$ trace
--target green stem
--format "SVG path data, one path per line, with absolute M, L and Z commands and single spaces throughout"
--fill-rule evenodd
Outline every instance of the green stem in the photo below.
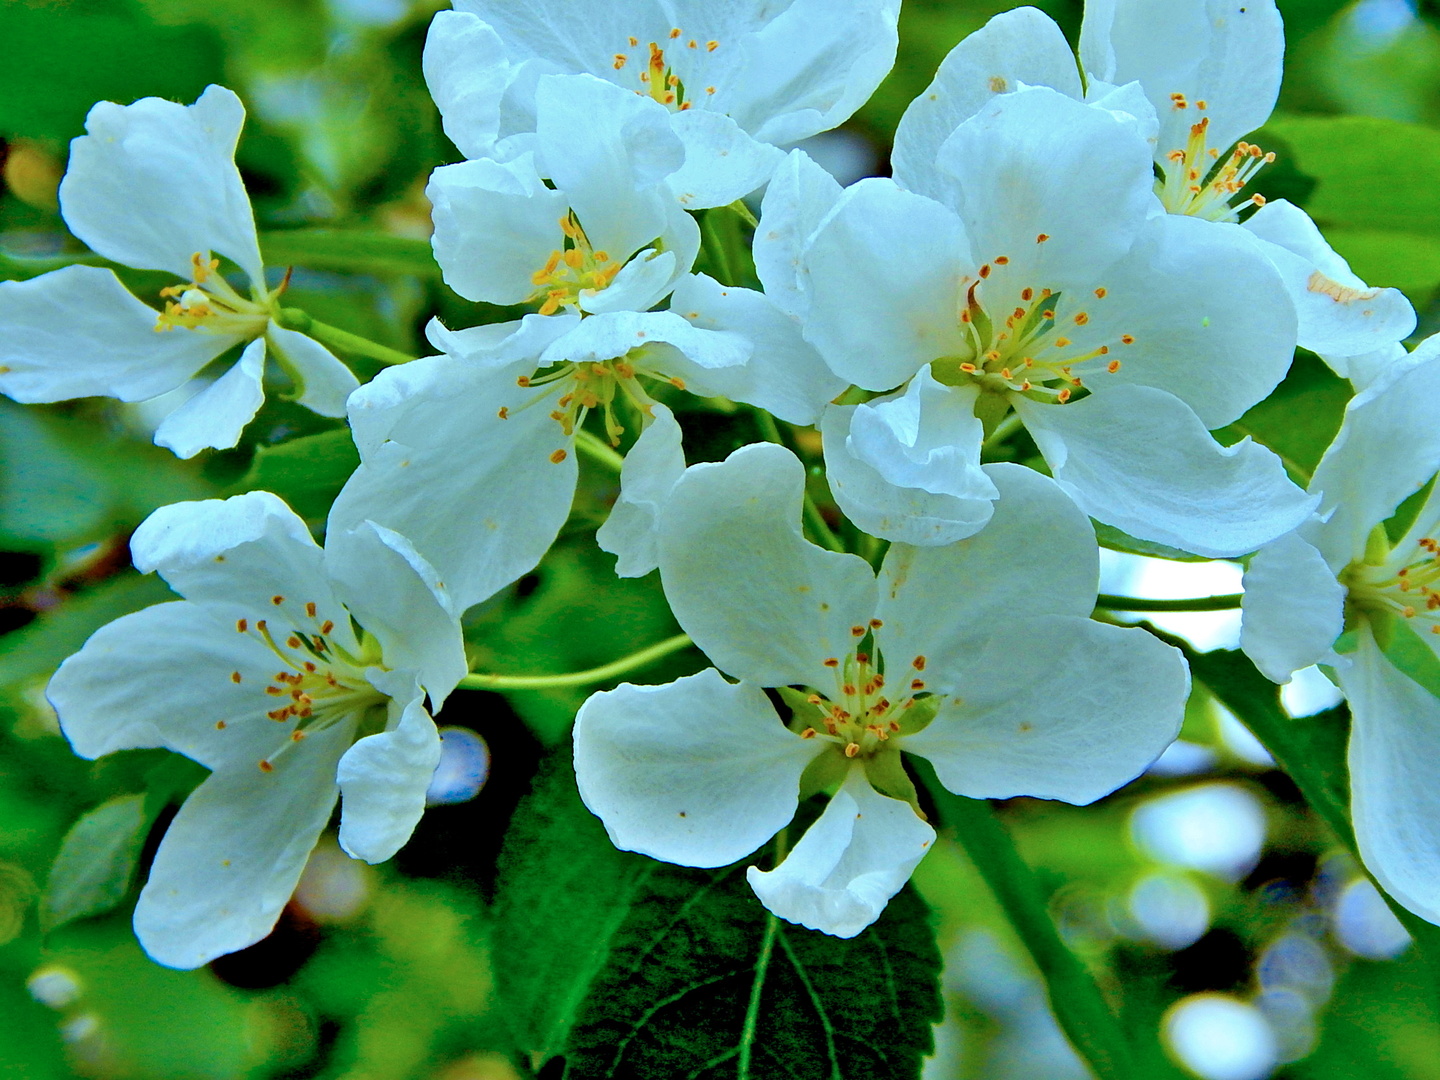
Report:
M 845 552 L 846 548 L 831 528 L 811 496 L 807 485 L 804 495 L 803 506 L 804 521 L 821 545 L 832 551 Z M 758 429 L 765 440 L 783 446 L 787 445 L 774 418 L 768 411 L 756 408 L 753 414 Z
M 1005 441 L 1022 425 L 1019 415 L 1012 412 L 999 422 L 994 429 L 983 441 L 982 450 L 992 450 Z
M 1089 971 L 1062 940 L 1048 910 L 1046 892 L 1017 851 L 1013 841 L 986 801 L 955 796 L 938 783 L 930 766 L 920 763 L 918 770 L 934 802 L 942 824 L 966 852 L 1005 913 L 1045 981 L 1052 1010 L 1077 1052 L 1086 1060 L 1099 1080 L 1125 1080 L 1135 1075 L 1130 1044 Z
M 680 634 L 601 666 L 583 671 L 554 675 L 508 675 L 471 673 L 460 681 L 459 688 L 473 690 L 510 690 L 547 689 L 589 685 L 602 682 L 646 667 L 691 645 L 691 638 L 685 634 Z
M 617 473 L 621 471 L 624 461 L 623 456 L 607 443 L 589 431 L 581 429 L 576 432 L 576 449 L 596 462 Z
M 1241 605 L 1242 594 L 1230 594 L 1178 599 L 1158 599 L 1121 596 L 1101 593 L 1096 600 L 1096 607 L 1117 611 L 1154 612 L 1207 612 L 1239 609 Z
M 299 308 L 280 308 L 274 319 L 281 327 L 299 332 L 342 351 L 376 360 L 388 365 L 397 365 L 411 362 L 415 357 L 346 331 L 318 321 Z

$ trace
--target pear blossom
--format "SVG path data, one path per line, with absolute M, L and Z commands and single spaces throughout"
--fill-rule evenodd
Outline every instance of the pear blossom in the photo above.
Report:
M 1241 646 L 1267 678 L 1286 684 L 1295 671 L 1317 663 L 1331 665 L 1352 713 L 1349 764 L 1353 822 L 1361 856 L 1378 881 L 1403 905 L 1432 922 L 1440 922 L 1440 813 L 1432 765 L 1440 751 L 1440 683 L 1433 678 L 1440 656 L 1440 488 L 1434 488 L 1397 541 L 1382 523 L 1440 470 L 1440 436 L 1429 408 L 1440 388 L 1440 338 L 1429 338 L 1400 366 L 1381 376 L 1351 400 L 1339 434 L 1317 468 L 1310 488 L 1325 493 L 1316 518 L 1262 549 L 1251 560 L 1245 576 Z
M 191 968 L 255 942 L 271 931 L 339 797 L 343 798 L 339 840 L 347 854 L 373 863 L 390 858 L 407 839 L 424 809 L 427 789 L 440 757 L 440 741 L 424 700 L 437 709 L 468 670 L 458 620 L 442 581 L 402 536 L 368 523 L 342 549 L 317 547 L 301 519 L 273 494 L 256 491 L 228 499 L 175 504 L 156 510 L 133 535 L 131 556 L 139 570 L 158 573 L 184 598 L 124 616 L 98 630 L 56 673 L 47 692 L 75 752 L 90 759 L 124 749 L 164 747 L 192 758 L 212 771 L 181 807 L 161 842 L 134 916 L 137 936 L 153 958 L 172 967 Z
M 71 231 L 101 256 L 131 267 L 169 272 L 185 282 L 163 288 L 161 313 L 126 290 L 112 270 L 75 265 L 26 281 L 0 282 L 0 318 L 7 330 L 0 347 L 0 392 L 20 402 L 50 402 L 82 396 L 112 396 L 124 401 L 146 401 L 183 387 L 188 396 L 159 423 L 154 441 L 187 458 L 208 447 L 231 448 L 264 401 L 263 378 L 267 355 L 290 377 L 298 402 L 324 416 L 343 416 L 347 396 L 359 383 L 349 369 L 318 342 L 275 322 L 281 288 L 267 288 L 251 206 L 233 159 L 245 112 L 240 100 L 228 89 L 212 85 L 190 106 L 148 97 L 126 106 L 101 101 L 88 113 L 87 134 L 72 141 L 69 166 L 59 189 L 61 212 Z M 232 367 L 213 382 L 199 376 L 203 368 L 235 346 L 244 347 Z M 222 272 L 220 255 L 234 263 L 248 280 L 242 290 Z
M 947 547 L 892 545 L 878 574 L 861 558 L 812 546 L 799 530 L 805 468 L 787 449 L 771 444 L 743 446 L 722 463 L 692 466 L 675 485 L 659 521 L 659 564 L 665 592 L 682 627 L 718 666 L 663 686 L 622 686 L 592 695 L 579 711 L 574 732 L 576 774 L 582 797 L 618 847 L 684 865 L 714 867 L 744 859 L 791 822 L 801 798 L 829 790 L 825 811 L 773 869 L 749 868 L 747 878 L 766 908 L 789 921 L 848 938 L 874 921 L 929 848 L 936 834 L 919 813 L 900 750 L 929 758 L 947 789 L 976 798 L 1028 795 L 1088 804 L 1136 776 L 1177 734 L 1188 689 L 1188 675 L 1178 653 L 1143 631 L 1092 622 L 1099 554 L 1088 521 L 1051 480 L 1018 465 L 985 466 L 1001 496 L 990 524 L 974 537 Z M 775 687 L 791 715 L 783 721 L 763 689 Z
M 794 0 L 762 5 L 719 5 L 692 0 L 666 4 L 625 0 L 596 7 L 551 0 L 519 6 L 493 0 L 455 0 L 454 9 L 434 16 L 424 52 L 424 73 L 450 138 L 468 158 L 507 160 L 524 152 L 539 129 L 539 88 L 548 74 L 589 74 L 664 108 L 668 125 L 683 146 L 683 170 L 674 182 L 681 204 L 693 209 L 725 205 L 762 186 L 780 159 L 779 147 L 843 124 L 872 93 L 891 68 L 896 53 L 899 0 Z
M 996 96 L 952 131 L 927 169 L 950 178 L 933 199 L 887 179 L 864 180 L 841 192 L 798 153 L 776 175 L 762 209 L 755 262 L 770 295 L 803 324 L 805 335 L 837 374 L 880 398 L 829 410 L 822 421 L 831 486 L 843 510 L 865 530 L 902 543 L 951 543 L 985 525 L 995 493 L 980 465 L 981 441 L 1013 413 L 1033 437 L 1058 483 L 1090 516 L 1140 537 L 1211 557 L 1242 555 L 1299 524 L 1314 503 L 1288 480 L 1278 457 L 1248 440 L 1222 448 L 1208 431 L 1229 424 L 1269 393 L 1287 371 L 1295 345 L 1295 317 L 1278 272 L 1239 227 L 1154 212 L 1151 153 L 1128 115 L 1085 105 L 1052 89 L 1039 87 Z
M 1285 200 L 1270 201 L 1249 192 L 1260 170 L 1276 157 L 1244 139 L 1267 122 L 1278 98 L 1283 66 L 1284 32 L 1275 0 L 1087 0 L 1078 53 L 1084 82 L 1065 36 L 1050 18 L 1032 7 L 999 14 L 948 54 L 931 85 L 910 105 L 896 132 L 893 175 L 906 188 L 938 198 L 954 180 L 932 167 L 948 134 L 995 96 L 1030 86 L 1048 86 L 1068 96 L 1113 108 L 1116 84 L 1141 93 L 1155 114 L 1149 136 L 1157 172 L 1155 194 L 1167 212 L 1218 222 L 1238 222 L 1243 211 L 1253 211 L 1242 224 L 1281 274 L 1298 316 L 1298 344 L 1322 355 L 1343 376 L 1348 357 L 1369 353 L 1412 334 L 1416 324 L 1414 309 L 1399 290 L 1370 288 L 1329 246 L 1304 211 Z

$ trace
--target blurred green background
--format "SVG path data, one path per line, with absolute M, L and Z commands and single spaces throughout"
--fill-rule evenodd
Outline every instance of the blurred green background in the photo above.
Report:
M 72 1076 L 157 1080 L 303 1077 L 492 1080 L 518 1076 L 487 958 L 487 912 L 502 835 L 542 756 L 563 742 L 582 693 L 457 694 L 440 721 L 480 732 L 493 754 L 492 779 L 474 802 L 432 810 L 402 855 L 377 869 L 351 862 L 327 839 L 272 938 L 200 972 L 170 972 L 148 962 L 130 936 L 128 908 L 51 928 L 39 901 L 62 837 L 84 812 L 115 797 L 193 781 L 161 752 L 132 752 L 92 764 L 72 757 L 42 696 L 47 675 L 102 622 L 165 597 L 164 585 L 129 570 L 125 538 L 150 510 L 166 502 L 275 485 L 317 524 L 352 458 L 334 423 L 272 401 L 237 449 L 182 463 L 149 444 L 145 409 L 95 401 L 25 408 L 0 399 L 0 1077 L 33 1080 Z M 274 265 L 305 251 L 289 297 L 319 318 L 411 352 L 431 314 L 461 325 L 491 318 L 448 292 L 421 257 L 429 226 L 423 188 L 430 169 L 455 158 L 419 76 L 425 25 L 438 4 L 382 0 L 0 0 L 0 277 L 30 277 L 80 249 L 58 219 L 54 194 L 68 147 L 93 102 L 158 95 L 189 102 L 211 81 L 235 88 L 251 111 L 238 156 Z M 1065 937 L 1123 999 L 1129 1025 L 1173 1024 L 1176 1041 L 1203 1035 L 1269 1056 L 1253 1074 L 1330 1080 L 1440 1077 L 1440 1033 L 1433 988 L 1393 920 L 1305 807 L 1294 787 L 1213 700 L 1196 695 L 1180 749 L 1160 768 L 1091 809 L 1017 800 L 1001 808 L 1027 859 L 1040 871 Z M 1403 287 L 1433 332 L 1440 286 L 1440 11 L 1395 0 L 1282 2 L 1290 48 L 1279 118 L 1255 140 L 1282 156 L 1259 190 L 1307 203 L 1337 247 L 1372 284 Z M 915 883 L 938 914 L 948 1012 L 927 1077 L 988 1079 L 1080 1077 L 1002 915 L 959 849 L 942 843 L 918 870 Z M 485 671 L 556 672 L 589 667 L 674 631 L 655 580 L 619 581 L 589 536 L 613 490 L 603 475 L 585 482 L 572 527 L 540 569 L 469 617 L 474 664 Z M 905 0 L 899 63 L 872 103 L 815 154 L 851 176 L 884 171 L 890 133 L 953 44 L 1007 5 L 986 0 Z M 1302 454 L 1325 445 L 1344 402 L 1343 388 L 1314 363 L 1302 363 L 1277 400 Z M 753 433 L 723 417 L 692 417 L 705 456 L 718 459 Z M 327 261 L 315 230 L 360 230 L 373 237 L 372 258 Z M 1038 4 L 1077 34 L 1079 2 Z M 655 682 L 700 666 L 693 654 L 644 675 Z M 1115 564 L 1116 581 L 1140 589 L 1140 568 Z M 301 455 L 278 448 L 297 436 L 316 436 Z

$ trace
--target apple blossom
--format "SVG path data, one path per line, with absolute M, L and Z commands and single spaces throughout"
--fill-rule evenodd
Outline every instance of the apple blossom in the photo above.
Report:
M 991 523 L 975 537 L 947 547 L 892 546 L 877 576 L 864 559 L 812 546 L 799 531 L 804 468 L 788 449 L 762 443 L 740 448 L 723 463 L 692 466 L 676 484 L 660 519 L 659 564 L 667 597 L 681 626 L 734 683 L 713 668 L 663 686 L 623 686 L 593 695 L 579 711 L 574 736 L 580 794 L 619 847 L 689 866 L 722 866 L 746 857 L 791 821 L 802 795 L 833 791 L 821 817 L 772 871 L 751 866 L 748 880 L 767 908 L 790 921 L 848 938 L 872 923 L 934 841 L 900 757 L 901 749 L 930 759 L 946 788 L 977 798 L 1028 795 L 1088 804 L 1137 775 L 1176 735 L 1189 685 L 1176 652 L 1144 632 L 1091 622 L 1098 568 L 1097 548 L 1088 522 L 1047 477 L 1013 464 L 985 467 L 1001 495 Z M 777 688 L 793 714 L 784 723 L 761 688 Z
M 122 749 L 164 747 L 188 756 L 212 771 L 189 797 L 165 833 L 134 914 L 137 936 L 153 958 L 169 966 L 191 968 L 266 936 L 290 896 L 338 797 L 343 797 L 339 841 L 348 854 L 372 862 L 387 860 L 406 841 L 424 809 L 426 792 L 440 755 L 440 742 L 424 700 L 437 710 L 467 669 L 458 620 L 442 582 L 403 537 L 367 522 L 342 549 L 317 547 L 302 521 L 278 497 L 259 490 L 225 500 L 174 504 L 153 513 L 132 537 L 132 556 L 138 569 L 158 572 L 185 599 L 148 608 L 105 625 L 54 676 L 47 692 L 74 751 L 91 759 Z
M 0 320 L 8 329 L 0 348 L 0 392 L 21 402 L 49 402 L 84 396 L 108 396 L 140 402 L 185 386 L 193 392 L 159 424 L 154 441 L 187 458 L 207 447 L 232 447 L 264 401 L 263 376 L 268 354 L 292 381 L 298 402 L 324 416 L 343 416 L 346 396 L 359 384 L 350 370 L 317 341 L 275 322 L 280 291 L 266 286 L 252 210 L 232 157 L 245 116 L 242 103 L 229 89 L 211 85 L 192 106 L 147 97 L 127 106 L 100 101 L 86 117 L 87 134 L 72 141 L 70 163 L 58 193 L 68 227 L 97 253 L 119 264 L 175 274 L 187 282 L 162 289 L 166 309 L 160 313 L 128 292 L 111 270 L 75 265 L 26 281 L 0 282 Z M 235 365 L 213 382 L 198 377 L 203 367 L 235 346 L 244 346 Z M 243 294 L 222 272 L 218 254 L 234 262 L 248 280 Z

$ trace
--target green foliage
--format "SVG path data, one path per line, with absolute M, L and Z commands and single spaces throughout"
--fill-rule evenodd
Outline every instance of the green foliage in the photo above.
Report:
M 1274 118 L 1258 136 L 1264 146 L 1273 136 L 1291 150 L 1301 171 L 1318 181 L 1305 206 L 1333 246 L 1365 281 L 1400 287 L 1414 296 L 1423 296 L 1440 281 L 1440 204 L 1435 199 L 1431 179 L 1440 168 L 1440 132 L 1422 125 L 1368 116 L 1288 116 Z
M 41 926 L 47 931 L 71 921 L 109 911 L 123 899 L 133 878 L 149 821 L 143 795 L 123 795 L 110 800 L 83 815 L 66 835 L 51 871 L 41 906 Z
M 382 233 L 324 229 L 297 229 L 264 233 L 261 238 L 262 255 L 268 265 L 285 266 L 293 264 L 316 269 L 353 273 L 386 274 L 406 274 L 436 282 L 440 281 L 440 271 L 429 245 L 426 241 Z
M 918 1076 L 922 1057 L 931 1047 L 930 1024 L 939 1017 L 938 985 L 940 962 L 924 905 L 908 887 L 892 901 L 881 920 L 853 940 L 840 940 L 780 922 L 762 908 L 744 880 L 743 866 L 713 872 L 676 867 L 610 849 L 600 824 L 580 803 L 568 763 L 557 759 L 519 810 L 502 859 L 497 919 L 506 929 L 494 944 L 497 984 L 515 1018 L 520 1048 L 535 1065 L 563 1054 L 569 1080 L 608 1078 L 735 1077 L 739 1080 L 804 1076 L 840 1080 L 899 1080 Z
M 280 495 L 300 515 L 310 521 L 322 521 L 340 490 L 359 464 L 359 455 L 348 428 L 337 428 L 257 449 L 249 470 L 236 487 L 237 491 L 264 490 Z

